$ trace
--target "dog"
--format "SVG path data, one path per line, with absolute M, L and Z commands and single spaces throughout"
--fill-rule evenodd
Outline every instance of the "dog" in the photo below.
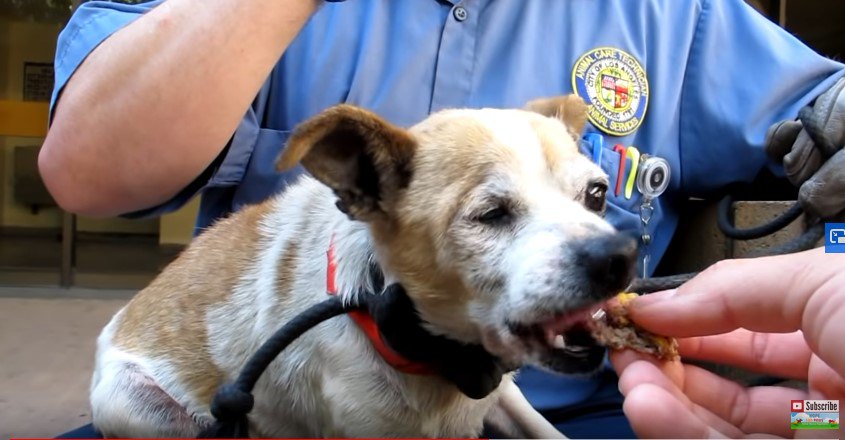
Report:
M 310 306 L 327 298 L 327 248 L 334 251 L 337 294 L 346 301 L 372 284 L 369 267 L 376 264 L 387 283 L 402 283 L 428 332 L 467 344 L 477 344 L 512 367 L 531 364 L 566 374 L 588 374 L 599 368 L 605 354 L 583 325 L 588 313 L 631 282 L 637 244 L 603 220 L 608 179 L 601 169 L 578 151 L 577 142 L 586 122 L 586 104 L 575 95 L 531 100 L 523 109 L 453 109 L 438 111 L 409 129 L 397 127 L 364 109 L 344 104 L 329 108 L 296 127 L 276 163 L 280 171 L 301 164 L 307 172 L 278 196 L 236 212 L 204 231 L 153 281 L 112 318 L 99 337 L 90 396 L 94 426 L 107 437 L 193 437 L 213 420 L 209 407 L 217 387 L 235 377 L 249 356 L 282 324 Z M 348 315 L 320 323 L 298 339 L 273 362 L 255 386 L 255 405 L 249 416 L 250 435 L 264 437 L 478 437 L 486 421 L 512 436 L 541 438 L 564 437 L 527 403 L 508 372 L 489 395 L 471 399 L 442 378 L 402 373 L 388 365 Z

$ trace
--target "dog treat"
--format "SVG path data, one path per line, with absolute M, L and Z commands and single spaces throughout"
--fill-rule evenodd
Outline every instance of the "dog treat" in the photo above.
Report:
M 607 302 L 604 308 L 593 313 L 590 326 L 592 335 L 600 344 L 613 349 L 632 349 L 639 352 L 653 355 L 660 359 L 671 360 L 679 358 L 677 340 L 673 338 L 655 335 L 635 325 L 628 317 L 628 306 L 633 298 L 637 297 L 637 293 L 621 293 L 613 299 Z

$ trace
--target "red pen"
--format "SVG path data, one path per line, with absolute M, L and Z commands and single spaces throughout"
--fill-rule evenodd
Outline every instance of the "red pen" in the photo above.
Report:
M 626 162 L 626 147 L 620 144 L 616 144 L 614 147 L 614 151 L 620 155 L 620 159 L 619 163 L 618 172 L 616 180 L 615 192 L 615 196 L 619 196 L 621 191 L 623 178 Z

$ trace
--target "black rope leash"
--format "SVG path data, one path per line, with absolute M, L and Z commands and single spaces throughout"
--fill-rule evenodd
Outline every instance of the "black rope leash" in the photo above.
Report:
M 222 385 L 212 400 L 211 411 L 216 420 L 202 431 L 198 438 L 245 438 L 249 436 L 248 415 L 254 405 L 253 389 L 260 377 L 274 359 L 295 340 L 308 330 L 329 319 L 354 310 L 366 309 L 376 322 L 382 336 L 393 351 L 410 360 L 431 365 L 438 375 L 455 386 L 464 394 L 473 399 L 480 399 L 488 395 L 500 384 L 503 375 L 516 367 L 508 367 L 478 344 L 466 344 L 426 331 L 413 303 L 400 284 L 392 284 L 382 289 L 383 281 L 380 273 L 371 273 L 374 286 L 380 294 L 363 291 L 357 296 L 357 302 L 344 304 L 339 297 L 333 296 L 308 308 L 279 329 L 249 358 L 235 381 Z
M 333 297 L 314 305 L 297 315 L 273 334 L 249 359 L 234 382 L 224 384 L 214 396 L 210 410 L 216 421 L 201 432 L 198 438 L 249 438 L 247 414 L 252 410 L 254 404 L 253 389 L 259 378 L 278 354 L 306 331 L 331 318 L 362 307 L 358 304 L 344 304 L 339 297 Z
M 802 234 L 787 242 L 780 245 L 763 250 L 752 252 L 745 258 L 771 256 L 799 252 L 812 249 L 816 244 L 824 235 L 824 224 L 821 222 L 816 222 L 805 230 Z M 633 281 L 627 290 L 643 294 L 677 288 L 699 274 L 701 272 L 692 272 L 688 273 L 659 277 L 647 278 L 638 278 Z
M 733 195 L 728 194 L 719 202 L 717 220 L 719 228 L 727 238 L 739 240 L 748 240 L 761 238 L 772 234 L 784 228 L 797 219 L 803 213 L 803 209 L 800 203 L 796 202 L 788 209 L 780 215 L 768 223 L 745 229 L 738 228 L 733 224 L 730 211 L 734 201 Z

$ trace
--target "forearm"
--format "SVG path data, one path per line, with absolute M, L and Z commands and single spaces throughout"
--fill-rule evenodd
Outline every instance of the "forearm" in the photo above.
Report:
M 39 165 L 46 184 L 61 205 L 71 211 L 100 216 L 115 215 L 159 204 L 169 199 L 199 175 L 217 156 L 231 136 L 260 87 L 283 52 L 316 8 L 318 1 L 288 0 L 169 0 L 110 37 L 89 55 L 66 85 L 56 106 L 51 127 L 39 159 Z

